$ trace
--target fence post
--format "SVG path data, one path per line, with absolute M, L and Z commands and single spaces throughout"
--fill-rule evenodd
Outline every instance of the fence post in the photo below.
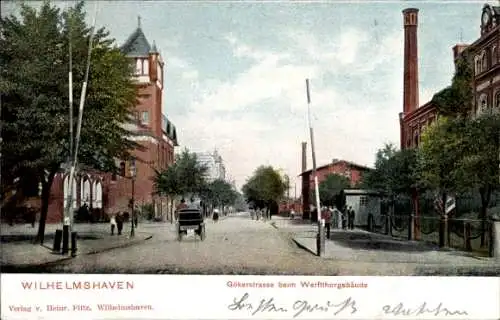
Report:
M 408 228 L 408 240 L 412 240 L 413 230 L 413 221 L 414 217 L 413 214 L 411 214 L 409 215 Z
M 464 222 L 464 239 L 465 249 L 468 251 L 472 251 L 471 240 L 471 223 L 469 222 Z
M 390 230 L 389 227 L 389 223 L 390 219 L 389 215 L 386 214 L 385 217 L 384 229 L 384 233 L 385 235 L 389 235 Z
M 439 246 L 442 247 L 448 247 L 449 243 L 448 223 L 448 218 L 447 214 L 445 214 L 440 217 L 439 240 Z

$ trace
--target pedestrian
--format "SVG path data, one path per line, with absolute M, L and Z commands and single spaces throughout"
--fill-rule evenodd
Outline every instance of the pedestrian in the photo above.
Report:
M 213 214 L 213 219 L 214 223 L 218 222 L 219 216 L 219 211 L 218 209 L 214 209 Z
M 122 233 L 124 219 L 124 215 L 120 212 L 119 212 L 116 217 L 116 223 L 117 227 L 118 235 L 121 235 Z
M 348 223 L 347 224 L 348 217 L 348 212 L 349 210 L 347 206 L 344 206 L 342 212 L 341 222 L 342 224 L 342 229 L 346 230 Z
M 329 208 L 325 207 L 323 207 L 323 209 L 321 213 L 321 218 L 324 219 L 325 223 L 325 227 L 326 231 L 327 239 L 330 239 L 331 223 L 331 213 Z
M 342 212 L 339 210 L 338 210 L 336 206 L 334 206 L 332 212 L 333 224 L 336 228 L 341 229 L 342 229 Z
M 116 214 L 112 214 L 110 218 L 111 235 L 114 235 L 114 233 L 117 223 L 116 218 Z
M 349 222 L 349 229 L 353 230 L 354 228 L 355 212 L 352 208 L 351 206 L 349 212 L 349 218 L 348 216 Z

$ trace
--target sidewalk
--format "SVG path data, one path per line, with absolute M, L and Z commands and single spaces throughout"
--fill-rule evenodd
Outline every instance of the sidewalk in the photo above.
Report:
M 384 235 L 373 233 L 358 229 L 347 230 L 331 229 L 331 238 L 326 240 L 324 254 L 320 258 L 341 261 L 352 261 L 380 263 L 399 263 L 443 265 L 487 267 L 492 266 L 497 266 L 497 262 L 490 258 L 476 257 L 467 252 L 451 249 L 441 249 L 436 246 L 417 241 L 409 241 L 397 239 Z M 288 233 L 298 246 L 316 255 L 316 243 L 317 225 L 302 221 L 297 221 L 280 217 L 273 217 L 272 224 L 279 230 Z
M 45 235 L 45 240 L 43 245 L 37 244 L 33 244 L 33 239 L 36 234 L 38 226 L 32 229 L 31 225 L 13 225 L 15 226 L 2 225 L 0 233 L 1 237 L 1 266 L 29 267 L 35 267 L 59 262 L 71 258 L 70 254 L 64 256 L 59 253 L 52 253 L 53 242 L 56 229 L 60 228 L 60 225 L 47 225 Z M 78 236 L 77 245 L 77 255 L 86 255 L 103 252 L 110 250 L 134 245 L 143 242 L 152 238 L 152 233 L 141 230 L 141 223 L 136 230 L 134 238 L 130 238 L 130 224 L 125 224 L 122 235 L 110 236 L 109 224 L 75 224 L 73 231 L 76 231 Z

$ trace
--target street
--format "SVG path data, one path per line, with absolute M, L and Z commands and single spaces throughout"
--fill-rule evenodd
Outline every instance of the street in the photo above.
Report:
M 270 221 L 256 221 L 251 219 L 249 213 L 239 213 L 222 218 L 216 224 L 210 219 L 206 220 L 207 238 L 203 241 L 188 234 L 180 243 L 176 236 L 175 224 L 168 223 L 141 223 L 137 231 L 152 235 L 152 238 L 134 245 L 92 254 L 84 254 L 45 267 L 34 272 L 87 273 L 131 273 L 162 274 L 254 274 L 295 275 L 437 275 L 492 275 L 499 274 L 499 268 L 486 261 L 479 261 L 471 257 L 465 257 L 452 252 L 429 251 L 429 248 L 420 248 L 428 251 L 421 254 L 416 249 L 406 250 L 404 246 L 392 253 L 374 248 L 360 248 L 344 243 L 342 248 L 337 241 L 328 241 L 325 256 L 317 257 L 297 244 L 297 239 L 301 241 L 308 237 L 310 243 L 314 233 L 308 224 L 295 226 L 286 219 L 276 216 Z

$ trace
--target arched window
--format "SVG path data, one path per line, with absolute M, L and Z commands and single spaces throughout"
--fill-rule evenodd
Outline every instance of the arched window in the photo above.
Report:
M 475 56 L 474 60 L 475 62 L 475 73 L 476 75 L 480 73 L 481 73 L 481 67 L 480 58 L 479 56 Z
M 136 59 L 136 68 L 135 72 L 137 76 L 138 75 L 142 74 L 142 59 Z
M 483 72 L 487 70 L 488 69 L 487 56 L 486 51 L 483 51 L 481 55 L 481 71 Z
M 479 99 L 477 109 L 477 115 L 481 115 L 485 113 L 487 111 L 488 107 L 487 95 L 486 94 L 482 94 Z
M 148 75 L 149 73 L 149 63 L 148 59 L 144 59 L 143 62 L 143 67 L 142 72 L 143 70 L 142 74 L 144 75 Z
M 85 203 L 86 204 L 89 206 L 91 205 L 91 197 L 90 182 L 88 179 L 88 177 L 84 177 L 82 180 L 81 185 L 81 196 L 80 200 L 82 207 Z
M 495 108 L 497 109 L 497 113 L 500 109 L 500 91 L 498 91 L 495 96 Z
M 69 190 L 70 192 L 69 185 L 69 175 L 67 175 L 64 180 L 63 185 L 64 207 L 66 208 L 68 204 Z M 73 208 L 77 208 L 77 184 L 76 179 L 73 179 L 72 202 L 72 206 Z
M 95 181 L 92 190 L 93 191 L 92 194 L 93 208 L 102 208 L 102 185 L 100 181 Z

